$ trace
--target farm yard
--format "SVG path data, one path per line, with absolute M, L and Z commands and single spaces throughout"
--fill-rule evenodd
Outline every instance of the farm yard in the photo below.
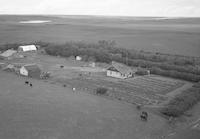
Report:
M 163 77 L 155 75 L 141 76 L 136 76 L 132 78 L 123 80 L 109 77 L 106 77 L 106 68 L 110 65 L 104 65 L 103 67 L 101 63 L 96 63 L 96 67 L 90 67 L 88 62 L 78 61 L 70 59 L 63 58 L 50 56 L 37 53 L 26 53 L 26 58 L 20 59 L 13 59 L 8 61 L 13 64 L 31 63 L 35 63 L 39 65 L 43 71 L 47 71 L 51 73 L 51 77 L 48 82 L 60 83 L 61 87 L 63 85 L 79 90 L 90 93 L 95 94 L 95 90 L 99 87 L 104 87 L 108 89 L 106 96 L 107 98 L 115 99 L 133 104 L 150 105 L 157 105 L 163 103 L 169 99 L 168 93 L 172 91 L 182 87 L 187 84 L 187 82 L 179 80 Z

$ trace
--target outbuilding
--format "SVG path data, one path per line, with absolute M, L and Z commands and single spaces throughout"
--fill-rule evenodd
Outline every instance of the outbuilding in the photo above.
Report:
M 123 64 L 116 62 L 113 61 L 111 66 L 107 69 L 107 76 L 112 77 L 123 79 L 129 78 L 133 76 L 133 72 L 131 68 Z
M 34 64 L 29 64 L 22 66 L 20 69 L 20 73 L 21 75 L 33 78 L 40 78 L 41 72 L 41 70 L 38 65 Z
M 82 57 L 80 56 L 75 56 L 75 58 L 77 61 L 81 61 L 82 59 Z
M 21 52 L 33 51 L 37 51 L 37 46 L 35 45 L 23 45 L 25 46 L 20 46 L 18 47 L 18 51 Z

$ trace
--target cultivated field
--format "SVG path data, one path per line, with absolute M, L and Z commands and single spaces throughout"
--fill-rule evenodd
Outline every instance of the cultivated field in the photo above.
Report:
M 99 87 L 104 87 L 109 89 L 108 96 L 109 97 L 113 98 L 130 103 L 137 104 L 149 105 L 150 104 L 159 104 L 167 100 L 168 100 L 168 96 L 166 94 L 173 90 L 174 90 L 180 87 L 184 84 L 183 82 L 175 81 L 172 78 L 169 82 L 159 80 L 152 77 L 137 77 L 132 79 L 128 79 L 124 81 L 122 80 L 114 79 L 107 77 L 106 78 L 104 74 L 100 77 L 94 77 L 97 75 L 89 75 L 91 76 L 72 78 L 74 79 L 62 78 L 56 78 L 56 82 L 57 81 L 63 84 L 67 84 L 77 88 L 77 89 L 89 91 L 91 93 L 95 93 L 95 89 Z
M 196 18 L 171 19 L 163 20 L 159 20 L 152 18 L 127 18 L 117 17 L 113 18 L 105 17 L 81 16 L 10 16 L 2 15 L 0 18 L 0 44 L 8 43 L 40 41 L 53 42 L 62 42 L 74 40 L 75 41 L 80 41 L 95 42 L 101 40 L 115 40 L 117 44 L 117 47 L 130 48 L 140 50 L 157 52 L 173 54 L 177 54 L 189 56 L 199 56 L 200 50 L 199 33 L 200 35 L 200 19 Z M 20 21 L 28 21 L 31 20 L 41 20 L 52 21 L 47 23 L 39 24 L 30 24 L 20 23 Z

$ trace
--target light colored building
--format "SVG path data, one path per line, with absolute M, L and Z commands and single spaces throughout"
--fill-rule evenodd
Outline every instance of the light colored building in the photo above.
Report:
M 77 61 L 81 61 L 82 59 L 82 57 L 78 56 L 75 57 Z
M 21 52 L 33 51 L 37 51 L 37 49 L 36 45 L 26 45 L 24 46 L 20 46 L 18 47 L 18 51 Z
M 129 78 L 133 76 L 133 72 L 131 68 L 123 64 L 116 62 L 112 62 L 112 64 L 107 70 L 107 76 L 112 77 L 123 79 Z
M 33 78 L 40 78 L 41 72 L 41 70 L 38 65 L 34 64 L 29 64 L 22 66 L 20 69 L 20 73 L 21 75 Z

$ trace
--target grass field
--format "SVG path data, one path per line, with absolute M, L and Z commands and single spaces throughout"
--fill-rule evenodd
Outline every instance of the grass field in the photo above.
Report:
M 91 138 L 100 139 L 120 139 L 124 138 L 129 139 L 138 139 L 145 138 L 154 139 L 159 138 L 163 135 L 169 134 L 170 130 L 164 119 L 160 117 L 150 113 L 148 122 L 144 122 L 139 119 L 140 112 L 130 105 L 125 104 L 85 93 L 79 92 L 73 93 L 70 88 L 64 88 L 58 85 L 54 85 L 40 81 L 29 79 L 33 84 L 32 88 L 24 84 L 26 79 L 15 75 L 0 71 L 0 120 L 0 138 L 5 139 L 20 139 L 24 138 L 29 139 L 61 139 L 65 138 L 72 139 L 87 139 Z
M 196 18 L 176 19 L 160 20 L 156 20 L 152 18 L 130 18 L 114 17 L 116 18 L 106 17 L 82 16 L 12 16 L 0 15 L 0 44 L 8 43 L 23 42 L 42 41 L 53 42 L 62 42 L 74 40 L 75 41 L 82 41 L 95 42 L 99 40 L 115 40 L 117 44 L 117 47 L 130 48 L 140 50 L 157 52 L 175 54 L 185 55 L 190 56 L 199 56 L 200 50 L 200 44 L 199 40 L 200 30 L 200 19 Z M 29 20 L 47 20 L 52 22 L 41 24 L 22 24 L 18 22 L 22 21 L 27 21 Z

